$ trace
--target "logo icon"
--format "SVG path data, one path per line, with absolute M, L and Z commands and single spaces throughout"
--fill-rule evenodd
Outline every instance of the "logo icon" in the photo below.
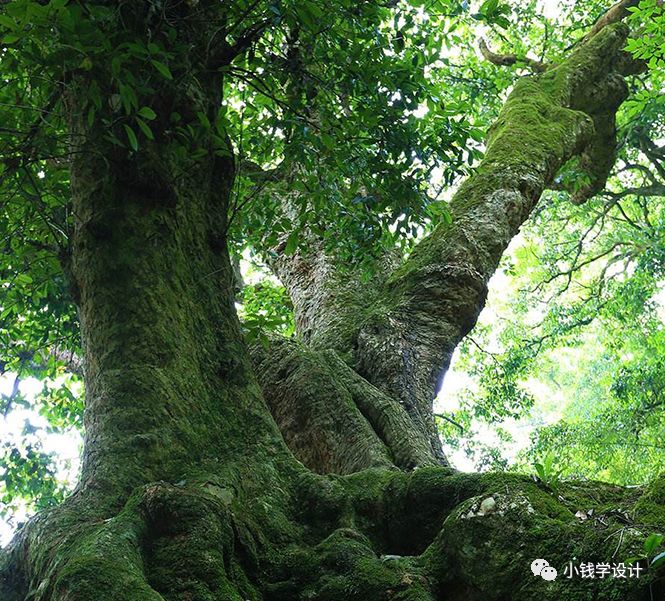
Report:
M 557 572 L 555 568 L 549 565 L 548 561 L 541 559 L 535 559 L 531 564 L 531 570 L 534 576 L 541 576 L 544 580 L 549 581 L 554 581 L 557 576 Z

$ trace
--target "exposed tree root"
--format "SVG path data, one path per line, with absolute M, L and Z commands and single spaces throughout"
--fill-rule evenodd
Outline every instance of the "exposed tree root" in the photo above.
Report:
M 665 524 L 663 506 L 653 504 L 662 492 L 658 482 L 645 491 L 592 483 L 562 483 L 555 492 L 527 477 L 510 474 L 465 474 L 434 466 L 407 473 L 376 468 L 348 476 L 321 476 L 302 470 L 285 506 L 280 495 L 253 500 L 210 481 L 178 485 L 156 483 L 139 488 L 115 516 L 103 520 L 81 519 L 82 498 L 73 497 L 61 507 L 39 516 L 25 527 L 4 557 L 0 594 L 3 601 L 104 601 L 341 600 L 477 600 L 490 601 L 548 599 L 613 601 L 647 600 L 662 587 L 662 577 L 648 571 L 643 563 L 640 578 L 567 578 L 563 571 L 568 562 L 618 563 L 639 552 L 646 536 Z M 541 556 L 560 572 L 551 583 L 531 574 L 530 563 Z

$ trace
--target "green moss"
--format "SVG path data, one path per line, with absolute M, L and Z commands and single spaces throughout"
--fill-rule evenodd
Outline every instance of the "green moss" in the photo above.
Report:
M 97 598 L 102 590 L 110 601 L 124 601 L 128 591 L 135 591 L 136 601 L 160 601 L 161 597 L 149 586 L 143 568 L 140 546 L 143 531 L 141 522 L 135 511 L 136 507 L 132 504 L 120 515 L 102 524 L 93 524 L 84 529 L 80 524 L 74 532 L 65 533 L 54 557 L 50 557 L 48 569 L 39 585 L 48 600 L 50 590 L 56 599 L 62 598 L 78 600 Z
M 541 75 L 519 80 L 507 100 L 497 120 L 488 133 L 486 156 L 478 168 L 477 173 L 463 183 L 451 202 L 452 223 L 439 225 L 426 240 L 418 245 L 409 258 L 391 277 L 388 283 L 393 287 L 410 289 L 409 274 L 429 266 L 436 265 L 457 246 L 456 238 L 461 232 L 458 221 L 474 207 L 486 204 L 492 195 L 503 190 L 517 190 L 528 195 L 540 195 L 548 179 L 553 176 L 564 161 L 572 155 L 579 146 L 581 136 L 589 136 L 593 129 L 591 118 L 583 113 L 562 106 L 541 81 Z
M 635 505 L 634 512 L 634 518 L 637 523 L 665 532 L 665 473 L 658 476 L 654 481 L 650 483 Z
M 290 574 L 290 579 L 269 585 L 270 598 L 276 600 L 310 599 L 319 601 L 360 600 L 364 601 L 371 600 L 391 599 L 409 601 L 431 601 L 428 583 L 419 566 L 410 558 L 395 559 L 378 556 L 369 538 L 352 528 L 341 528 L 336 530 L 308 552 L 301 550 L 289 551 L 286 559 L 289 569 L 283 572 Z
M 550 504 L 532 503 L 533 498 L 547 494 L 537 489 L 524 491 L 510 489 L 508 484 L 508 491 L 483 494 L 465 501 L 448 516 L 440 533 L 422 557 L 439 584 L 439 592 L 445 591 L 449 599 L 471 601 L 502 601 L 506 600 L 529 601 L 548 599 L 615 601 L 646 598 L 648 591 L 648 578 L 640 581 L 566 579 L 563 574 L 567 563 L 623 561 L 627 558 L 625 545 L 621 547 L 621 556 L 615 560 L 619 539 L 611 535 L 617 531 L 596 520 L 579 521 L 569 513 L 555 516 L 541 513 L 540 506 L 552 513 Z M 557 581 L 549 582 L 535 578 L 530 571 L 531 562 L 537 558 L 544 558 L 560 572 Z
M 196 478 L 178 487 L 159 482 L 136 491 L 123 511 L 112 519 L 71 530 L 73 515 L 65 516 L 47 531 L 62 539 L 56 556 L 39 560 L 52 568 L 41 577 L 46 589 L 87 601 L 102 587 L 110 601 L 126 599 L 126 590 L 136 591 L 137 601 L 177 600 L 218 601 L 229 599 L 285 601 L 355 599 L 365 601 L 431 601 L 437 597 L 453 601 L 531 601 L 554 600 L 643 601 L 649 578 L 636 582 L 560 580 L 552 583 L 534 579 L 528 568 L 535 557 L 544 557 L 562 573 L 568 561 L 621 561 L 640 550 L 645 534 L 619 522 L 609 508 L 627 506 L 635 492 L 598 483 L 562 483 L 555 492 L 520 474 L 465 474 L 442 468 L 421 468 L 409 473 L 376 469 L 347 476 L 321 476 L 300 470 L 290 502 L 248 498 L 240 485 L 231 487 L 220 477 Z M 641 496 L 640 502 L 661 503 L 661 481 Z M 582 521 L 572 514 L 577 508 L 594 510 L 594 517 Z M 216 493 L 233 488 L 233 496 Z
M 457 239 L 460 234 L 459 221 L 473 208 L 487 203 L 492 195 L 503 190 L 514 190 L 525 196 L 527 201 L 535 202 L 563 164 L 593 141 L 597 126 L 604 130 L 606 119 L 614 120 L 613 111 L 624 98 L 625 89 L 619 76 L 615 80 L 606 78 L 612 71 L 612 63 L 625 40 L 628 30 L 622 23 L 605 28 L 587 44 L 581 45 L 559 65 L 544 73 L 520 79 L 506 101 L 497 120 L 488 133 L 486 155 L 474 175 L 464 182 L 451 202 L 452 224 L 439 224 L 430 236 L 416 247 L 410 257 L 388 280 L 390 294 L 412 294 L 422 278 L 421 269 L 445 263 L 459 244 Z M 594 190 L 607 174 L 599 149 L 611 147 L 604 132 L 601 142 L 594 146 L 594 161 L 586 161 L 586 167 L 593 170 Z M 607 118 L 601 122 L 595 115 L 607 112 Z M 527 215 L 530 208 L 526 202 L 523 217 Z M 511 207 L 514 213 L 520 214 L 520 207 Z M 602 88 L 607 94 L 597 92 Z

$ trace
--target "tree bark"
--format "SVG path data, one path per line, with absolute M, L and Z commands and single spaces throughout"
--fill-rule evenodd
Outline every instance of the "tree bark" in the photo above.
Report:
M 275 337 L 267 349 L 257 343 L 251 350 L 254 366 L 266 400 L 288 446 L 307 467 L 319 473 L 347 474 L 374 467 L 411 469 L 436 463 L 432 458 L 428 439 L 413 425 L 403 408 L 366 381 L 349 367 L 333 350 L 317 351 L 309 349 L 296 342 Z

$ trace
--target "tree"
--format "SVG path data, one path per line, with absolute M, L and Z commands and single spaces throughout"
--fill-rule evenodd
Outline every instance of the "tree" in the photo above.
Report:
M 646 599 L 653 579 L 535 582 L 527 567 L 541 554 L 561 568 L 572 558 L 608 562 L 612 551 L 633 554 L 650 530 L 664 524 L 662 480 L 635 498 L 635 492 L 597 483 L 559 483 L 543 474 L 540 481 L 509 474 L 459 474 L 447 466 L 434 425 L 431 400 L 457 343 L 472 329 L 485 301 L 487 284 L 508 244 L 565 165 L 584 176 L 572 195 L 579 204 L 602 189 L 614 162 L 615 113 L 629 92 L 623 78 L 643 70 L 645 65 L 624 50 L 630 29 L 621 22 L 633 3 L 625 0 L 609 10 L 556 64 L 528 62 L 537 73 L 519 78 L 487 136 L 484 158 L 446 206 L 424 195 L 424 182 L 442 155 L 451 154 L 449 178 L 462 171 L 470 128 L 449 118 L 437 123 L 436 87 L 423 75 L 451 7 L 434 3 L 429 21 L 416 6 L 338 2 L 325 12 L 316 3 L 119 2 L 18 1 L 4 4 L 8 116 L 4 157 L 4 225 L 10 254 L 3 267 L 16 281 L 3 303 L 3 318 L 16 318 L 8 361 L 48 371 L 69 348 L 81 353 L 85 376 L 85 447 L 79 484 L 66 500 L 31 519 L 0 557 L 2 599 L 133 599 L 464 599 L 551 598 Z M 249 241 L 282 280 L 294 309 L 296 339 L 259 332 L 248 347 L 233 305 L 238 284 L 231 257 L 240 240 Z M 426 212 L 436 223 L 403 260 L 385 226 L 397 219 L 404 231 Z M 506 11 L 490 0 L 478 17 L 501 25 Z M 433 104 L 429 121 L 404 117 L 423 101 Z M 627 530 L 620 510 L 629 506 L 639 527 Z M 597 518 L 581 521 L 574 513 L 593 509 Z M 491 61 L 506 63 L 513 59 L 485 50 Z M 335 240 L 334 224 L 344 224 L 344 241 Z

